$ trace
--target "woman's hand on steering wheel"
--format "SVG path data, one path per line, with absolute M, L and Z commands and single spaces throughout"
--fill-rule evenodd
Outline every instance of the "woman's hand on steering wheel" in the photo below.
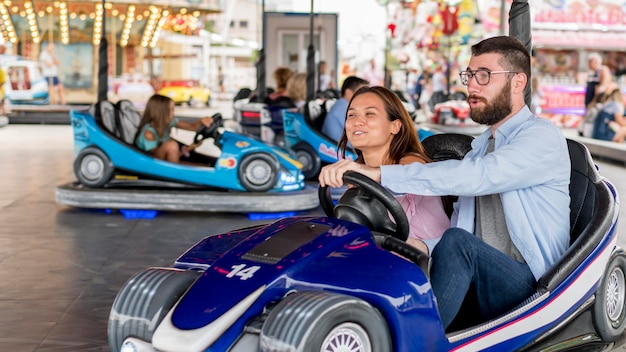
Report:
M 384 236 L 374 234 L 377 243 L 383 248 L 399 255 L 417 264 L 428 275 L 429 252 L 427 246 L 422 241 L 409 239 L 409 223 L 406 213 L 394 195 L 378 183 L 357 172 L 346 172 L 343 176 L 343 182 L 348 183 L 355 186 L 344 193 L 335 207 L 333 204 L 328 186 L 320 186 L 318 192 L 321 206 L 328 216 L 358 223 L 367 226 L 373 231 L 384 234 Z M 390 220 L 389 213 L 394 220 Z
M 344 180 L 343 176 L 346 172 L 355 171 L 366 176 L 368 178 L 376 182 L 380 182 L 381 177 L 380 168 L 376 167 L 372 167 L 346 159 L 342 159 L 332 164 L 324 166 L 321 170 L 318 179 L 321 186 L 328 186 L 336 188 L 342 187 Z
M 363 218 L 367 218 L 373 221 L 371 230 L 378 231 L 392 235 L 403 242 L 407 240 L 409 232 L 409 224 L 407 216 L 403 208 L 394 196 L 386 189 L 377 182 L 360 173 L 350 171 L 343 174 L 342 181 L 350 184 L 359 189 L 366 194 L 379 201 L 385 208 L 377 210 L 375 214 L 364 214 Z M 323 209 L 328 216 L 340 218 L 343 216 L 337 214 L 336 208 L 333 204 L 328 187 L 320 185 L 318 192 L 320 203 Z M 353 202 L 358 203 L 363 201 L 362 198 L 356 198 L 351 195 L 359 196 L 354 192 L 350 192 L 346 198 L 343 195 L 336 207 L 351 209 L 350 212 L 366 212 L 374 208 L 370 206 L 364 206 L 368 209 L 363 209 L 363 204 L 353 204 L 353 206 L 343 207 L 341 206 Z M 355 214 L 346 214 L 348 220 L 360 217 L 358 216 L 354 217 Z M 387 210 L 395 221 L 392 222 L 387 213 Z M 368 204 L 371 205 L 371 199 Z

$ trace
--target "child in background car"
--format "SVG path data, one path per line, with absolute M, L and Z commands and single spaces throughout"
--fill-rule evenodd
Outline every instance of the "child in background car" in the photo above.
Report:
M 201 125 L 210 126 L 214 120 L 210 117 L 204 117 L 194 122 L 180 121 L 174 117 L 174 109 L 175 105 L 173 100 L 166 96 L 155 94 L 147 102 L 135 139 L 135 143 L 137 147 L 147 152 L 151 153 L 154 157 L 171 162 L 179 163 L 180 159 L 184 152 L 180 147 L 177 141 L 170 139 L 170 128 L 175 127 L 192 131 L 196 131 Z

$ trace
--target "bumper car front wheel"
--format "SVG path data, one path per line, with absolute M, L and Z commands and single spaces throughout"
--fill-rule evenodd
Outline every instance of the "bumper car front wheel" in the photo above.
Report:
M 108 324 L 108 341 L 112 352 L 120 352 L 126 340 L 132 338 L 130 344 L 141 345 L 149 345 L 156 329 L 166 315 L 183 294 L 202 273 L 198 271 L 189 271 L 167 268 L 148 268 L 137 273 L 126 283 L 118 293 L 111 309 Z
M 273 188 L 277 181 L 278 175 L 278 162 L 270 155 L 262 153 L 255 153 L 245 156 L 241 161 L 238 174 L 240 182 L 247 191 L 254 192 L 264 192 Z
M 302 292 L 291 294 L 285 298 L 274 307 L 263 325 L 260 338 L 260 350 L 264 352 L 280 350 L 287 346 L 299 351 L 310 352 L 337 352 L 348 351 L 371 352 L 391 352 L 392 345 L 387 325 L 379 311 L 364 301 L 349 296 L 320 292 Z

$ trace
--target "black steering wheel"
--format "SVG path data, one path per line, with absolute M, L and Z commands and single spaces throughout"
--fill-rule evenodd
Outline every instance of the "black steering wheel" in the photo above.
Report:
M 364 225 L 375 231 L 390 235 L 404 242 L 408 238 L 409 230 L 409 223 L 405 212 L 400 204 L 392 194 L 378 183 L 359 173 L 350 171 L 343 175 L 344 182 L 356 186 L 347 190 L 341 197 L 334 207 L 328 186 L 318 188 L 318 194 L 320 203 L 326 215 Z M 386 214 L 388 210 L 395 222 Z
M 222 124 L 223 116 L 219 113 L 212 115 L 213 121 L 210 126 L 206 126 L 202 123 L 196 131 L 193 141 L 194 144 L 198 144 L 203 140 L 209 138 L 213 138 L 217 141 L 218 140 L 217 135 L 217 130 Z
M 344 182 L 355 186 L 347 190 L 341 197 L 334 207 L 328 186 L 318 187 L 318 194 L 321 205 L 327 216 L 353 222 L 366 226 L 372 230 L 375 241 L 381 248 L 397 253 L 418 265 L 427 276 L 429 276 L 429 256 L 415 247 L 406 243 L 409 232 L 409 224 L 407 216 L 397 199 L 386 189 L 378 183 L 359 173 L 350 171 L 345 173 L 343 177 Z M 395 222 L 392 221 L 386 212 L 390 213 Z

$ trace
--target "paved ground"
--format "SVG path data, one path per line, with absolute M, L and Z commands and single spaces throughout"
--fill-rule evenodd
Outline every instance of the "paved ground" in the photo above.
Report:
M 0 128 L 0 280 L 0 351 L 108 351 L 106 330 L 109 310 L 117 291 L 132 274 L 148 266 L 169 266 L 182 252 L 207 235 L 224 232 L 250 224 L 271 221 L 267 220 L 250 221 L 247 215 L 219 213 L 161 213 L 153 220 L 127 219 L 119 212 L 107 213 L 103 211 L 76 209 L 60 205 L 55 202 L 55 187 L 76 180 L 72 171 L 73 151 L 72 127 L 60 125 L 10 125 Z M 304 214 L 322 214 L 318 208 Z
M 59 125 L 8 125 L 0 129 L 0 263 L 0 351 L 107 351 L 106 328 L 109 310 L 117 291 L 134 272 L 149 266 L 167 266 L 188 247 L 207 235 L 222 232 L 267 220 L 250 221 L 247 216 L 238 214 L 162 213 L 152 220 L 127 219 L 119 213 L 77 209 L 58 205 L 55 201 L 55 187 L 75 180 L 72 169 L 73 143 L 71 127 Z M 626 180 L 623 166 L 599 161 L 600 171 L 616 183 L 622 197 L 626 197 Z M 624 233 L 626 225 L 623 220 L 619 227 L 620 233 Z M 307 213 L 322 214 L 318 208 Z M 626 350 L 621 346 L 613 350 Z

